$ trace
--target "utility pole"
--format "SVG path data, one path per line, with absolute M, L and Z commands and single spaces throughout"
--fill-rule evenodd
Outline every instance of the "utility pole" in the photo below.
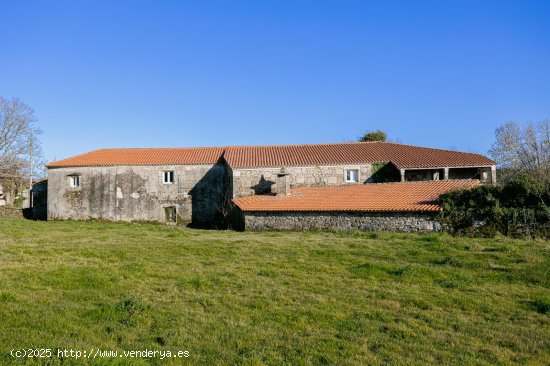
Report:
M 29 136 L 30 149 L 29 152 L 29 203 L 29 207 L 32 208 L 33 206 L 32 188 L 33 180 L 33 152 L 32 135 L 32 131 L 30 131 Z

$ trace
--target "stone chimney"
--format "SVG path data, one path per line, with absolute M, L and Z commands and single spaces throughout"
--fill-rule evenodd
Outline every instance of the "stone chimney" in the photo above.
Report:
M 278 195 L 283 195 L 285 196 L 290 194 L 290 175 L 286 170 L 283 166 L 277 176 L 276 184 L 274 185 L 275 189 L 273 193 L 277 194 Z

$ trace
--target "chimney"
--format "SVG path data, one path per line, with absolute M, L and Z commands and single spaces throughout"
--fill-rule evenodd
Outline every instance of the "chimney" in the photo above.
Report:
M 274 193 L 278 195 L 283 195 L 285 196 L 290 194 L 290 175 L 283 166 L 278 174 L 277 175 L 277 179 Z

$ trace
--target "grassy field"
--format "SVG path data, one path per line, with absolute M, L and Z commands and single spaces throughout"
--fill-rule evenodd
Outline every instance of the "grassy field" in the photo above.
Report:
M 411 234 L 274 232 L 250 233 L 193 230 L 150 224 L 109 224 L 97 222 L 33 222 L 4 219 L 0 225 L 0 364 L 37 362 L 35 358 L 15 361 L 8 353 L 14 348 L 133 350 L 188 350 L 188 359 L 138 359 L 116 358 L 65 360 L 65 364 L 129 364 L 260 365 L 471 364 L 548 364 L 550 357 L 550 243 L 541 241 L 455 238 L 437 234 Z M 43 364 L 61 364 L 60 358 L 41 359 Z

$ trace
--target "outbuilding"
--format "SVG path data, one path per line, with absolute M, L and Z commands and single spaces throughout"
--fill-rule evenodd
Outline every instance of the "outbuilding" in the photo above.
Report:
M 480 181 L 466 180 L 450 181 L 402 182 L 330 187 L 303 187 L 271 195 L 255 195 L 234 199 L 234 203 L 237 209 L 235 227 L 241 230 L 334 230 L 380 230 L 410 232 L 441 230 L 438 218 L 441 209 L 437 202 L 440 195 L 454 189 L 469 189 L 478 185 Z

